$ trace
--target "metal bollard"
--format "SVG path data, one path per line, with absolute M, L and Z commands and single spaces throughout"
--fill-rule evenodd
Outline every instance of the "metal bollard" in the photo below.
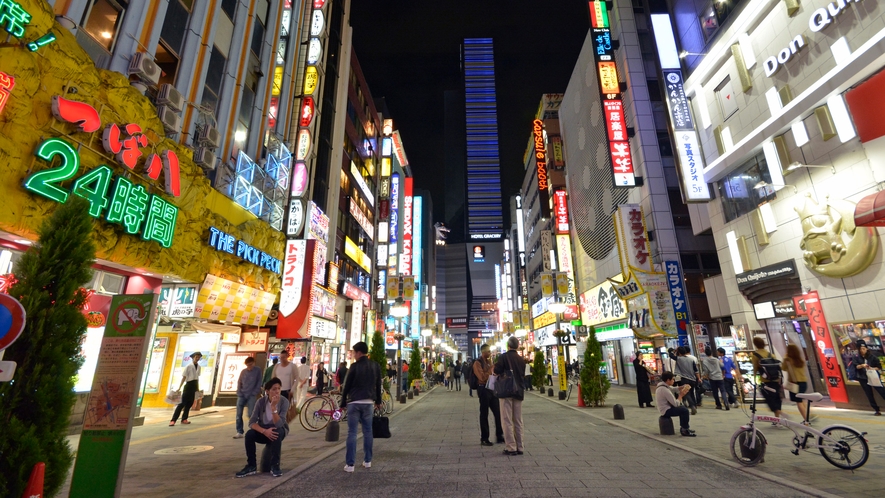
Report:
M 615 420 L 624 420 L 625 416 L 623 406 L 619 404 L 615 404 L 613 407 L 613 415 Z
M 340 425 L 338 421 L 333 420 L 328 423 L 326 428 L 325 441 L 330 442 L 335 442 L 339 441 Z
M 270 462 L 271 458 L 271 445 L 264 445 L 264 449 L 262 451 L 260 460 L 259 471 L 265 473 L 270 472 L 271 468 Z
M 671 417 L 665 417 L 661 416 L 659 419 L 659 431 L 661 435 L 675 435 L 675 432 L 673 420 Z
M 414 393 L 413 391 L 409 391 L 407 397 L 409 399 L 413 399 L 414 397 Z

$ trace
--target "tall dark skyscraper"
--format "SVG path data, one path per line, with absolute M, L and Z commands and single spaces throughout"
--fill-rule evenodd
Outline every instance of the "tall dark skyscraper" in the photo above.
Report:
M 466 120 L 467 200 L 467 235 L 470 240 L 500 239 L 503 232 L 503 221 L 497 120 L 493 42 L 491 38 L 466 38 L 462 47 L 462 63 L 464 72 Z

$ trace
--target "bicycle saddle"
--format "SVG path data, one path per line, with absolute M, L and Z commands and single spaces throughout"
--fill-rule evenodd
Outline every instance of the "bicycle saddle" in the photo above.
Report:
M 815 392 L 813 393 L 800 393 L 796 394 L 796 397 L 808 400 L 814 402 L 819 402 L 823 397 L 823 395 L 819 393 Z

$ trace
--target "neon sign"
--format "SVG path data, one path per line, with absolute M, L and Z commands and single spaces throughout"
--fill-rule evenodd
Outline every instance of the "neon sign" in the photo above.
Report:
M 31 14 L 24 10 L 21 5 L 11 0 L 0 0 L 0 24 L 5 24 L 5 28 L 8 33 L 17 38 L 21 38 L 25 32 L 25 28 L 30 22 L 32 17 Z
M 313 119 L 315 112 L 315 108 L 314 99 L 308 96 L 303 99 L 301 109 L 300 126 L 305 127 L 309 126 Z
M 411 275 L 412 251 L 413 213 L 412 207 L 413 201 L 413 179 L 408 177 L 403 180 L 404 185 L 403 220 L 403 227 L 402 248 L 399 272 L 404 275 Z
M 538 183 L 539 205 L 542 217 L 547 218 L 550 216 L 549 209 L 549 202 L 547 162 L 547 155 L 544 140 L 543 130 L 544 126 L 543 120 L 538 119 L 533 120 L 533 135 L 535 154 L 537 179 Z
M 209 245 L 219 251 L 223 251 L 241 258 L 257 266 L 277 273 L 281 273 L 282 263 L 279 259 L 275 258 L 260 250 L 240 240 L 239 241 L 232 235 L 226 233 L 214 227 L 210 227 Z
M 32 174 L 22 183 L 25 189 L 59 203 L 66 203 L 71 193 L 84 198 L 89 202 L 89 214 L 97 219 L 105 212 L 106 221 L 122 225 L 128 234 L 141 234 L 144 240 L 154 240 L 164 247 L 171 247 L 178 212 L 178 208 L 159 196 L 147 193 L 145 186 L 137 185 L 122 177 L 114 177 L 110 167 L 103 165 L 92 169 L 75 179 L 69 191 L 60 185 L 64 182 L 74 179 L 80 168 L 80 156 L 71 144 L 59 138 L 48 138 L 36 148 L 35 155 L 50 164 L 58 157 L 59 165 Z M 119 127 L 114 123 L 105 130 L 105 150 L 112 153 L 130 169 L 134 169 L 142 153 L 139 148 L 147 146 L 148 142 L 138 125 L 125 125 L 128 137 L 121 140 Z M 58 119 L 78 125 L 79 130 L 90 133 L 98 130 L 101 126 L 99 115 L 91 105 L 75 102 L 56 96 L 52 104 L 53 113 Z M 166 191 L 175 196 L 180 195 L 179 169 L 178 159 L 173 151 L 165 151 L 159 155 L 153 154 L 147 158 L 145 169 L 151 179 L 158 180 L 161 169 L 166 171 Z
M 13 77 L 1 72 L 0 73 L 0 114 L 2 114 L 4 108 L 10 96 L 11 91 L 15 84 L 15 81 Z
M 391 192 L 390 215 L 390 236 L 389 240 L 391 244 L 396 244 L 398 237 L 398 222 L 399 200 L 399 173 L 394 173 L 391 177 Z
M 591 26 L 594 28 L 609 28 L 609 20 L 605 2 L 601 1 L 591 1 L 589 4 L 591 20 Z
M 556 231 L 557 234 L 569 234 L 569 219 L 567 203 L 567 195 L 565 190 L 558 190 L 554 192 L 554 211 Z

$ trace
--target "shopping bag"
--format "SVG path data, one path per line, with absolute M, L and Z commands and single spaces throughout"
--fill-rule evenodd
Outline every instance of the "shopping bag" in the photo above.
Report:
M 494 391 L 497 380 L 497 376 L 493 374 L 490 374 L 485 387 L 490 390 Z
M 874 387 L 881 387 L 883 386 L 880 375 L 878 371 L 873 369 L 867 369 L 866 374 L 867 372 L 867 377 L 868 385 Z
M 391 434 L 389 428 L 389 421 L 388 417 L 378 416 L 373 416 L 372 427 L 373 438 L 391 438 Z
M 174 405 L 178 405 L 181 401 L 181 391 L 170 391 L 166 396 L 164 400 L 167 404 Z

